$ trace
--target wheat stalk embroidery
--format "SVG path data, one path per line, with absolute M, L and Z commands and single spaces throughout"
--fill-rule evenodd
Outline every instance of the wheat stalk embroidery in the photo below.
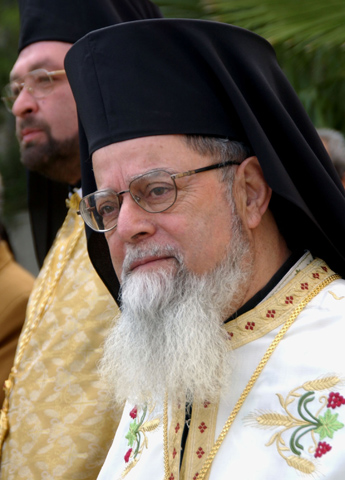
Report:
M 345 405 L 345 398 L 338 392 L 333 391 L 334 387 L 340 383 L 341 379 L 336 376 L 330 376 L 307 382 L 293 390 L 285 398 L 280 394 L 276 394 L 284 413 L 274 412 L 253 413 L 247 418 L 251 423 L 262 428 L 280 428 L 271 437 L 266 446 L 276 445 L 278 452 L 288 465 L 306 474 L 311 474 L 315 472 L 315 463 L 311 458 L 319 458 L 330 451 L 333 447 L 325 439 L 332 439 L 336 431 L 343 428 L 344 424 L 338 420 L 338 413 L 333 413 L 335 409 Z M 308 435 L 310 445 L 308 449 L 309 458 L 303 457 L 304 447 L 301 440 Z M 317 392 L 329 391 L 328 395 L 320 395 L 318 401 L 321 406 L 316 410 L 317 403 L 316 398 Z M 287 431 L 291 431 L 289 443 L 284 440 Z M 291 411 L 293 404 L 296 412 L 296 401 L 297 403 L 297 412 L 295 416 Z

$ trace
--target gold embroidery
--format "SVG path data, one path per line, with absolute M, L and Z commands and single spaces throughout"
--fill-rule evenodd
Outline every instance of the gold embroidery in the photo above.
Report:
M 335 432 L 345 426 L 338 421 L 338 414 L 331 411 L 345 404 L 345 399 L 338 393 L 330 392 L 329 396 L 322 395 L 316 400 L 315 391 L 330 391 L 334 386 L 344 383 L 339 377 L 333 376 L 325 377 L 306 382 L 302 385 L 290 391 L 285 399 L 281 394 L 277 394 L 279 402 L 286 414 L 282 414 L 275 412 L 264 412 L 252 413 L 246 418 L 247 424 L 261 428 L 283 427 L 272 435 L 266 446 L 276 445 L 277 451 L 289 466 L 307 474 L 315 473 L 316 467 L 315 463 L 301 454 L 305 449 L 301 443 L 302 437 L 310 438 L 312 444 L 308 449 L 308 453 L 316 458 L 320 457 L 331 450 L 331 446 L 322 440 L 328 437 L 332 439 Z M 289 431 L 291 432 L 289 443 L 285 434 Z M 322 410 L 326 410 L 325 415 L 321 415 Z M 320 441 L 316 440 L 316 435 L 320 436 Z M 312 409 L 313 401 L 317 408 Z M 295 415 L 290 411 L 295 408 Z M 290 455 L 286 455 L 287 451 Z
M 306 391 L 313 391 L 313 390 L 317 391 L 328 390 L 332 388 L 337 385 L 342 384 L 342 382 L 340 378 L 336 376 L 330 376 L 322 378 L 311 381 L 305 382 L 302 386 L 302 388 Z
M 228 334 L 232 350 L 238 348 L 265 335 L 276 328 L 285 323 L 291 312 L 305 297 L 310 292 L 323 280 L 327 278 L 333 273 L 321 259 L 315 259 L 302 270 L 297 273 L 292 282 L 293 290 L 291 290 L 291 281 L 282 287 L 276 294 L 260 304 L 254 309 L 226 324 L 224 324 Z
M 338 297 L 340 296 L 338 296 L 333 292 L 331 291 L 327 292 L 333 296 L 335 300 L 341 300 L 345 298 L 344 296 Z
M 160 422 L 161 421 L 157 418 L 150 421 L 146 422 L 141 426 L 140 430 L 143 432 L 149 432 L 153 431 L 159 426 Z
M 211 449 L 214 443 L 215 433 L 219 402 L 212 404 L 208 402 L 204 402 L 203 404 L 194 404 L 192 413 L 191 424 L 188 436 L 182 465 L 180 475 L 181 478 L 192 479 L 199 473 L 203 466 L 204 461 Z M 204 477 L 207 480 L 209 473 Z
M 285 459 L 288 465 L 306 474 L 310 474 L 314 473 L 315 469 L 315 467 L 313 463 L 306 459 L 301 458 L 297 456 L 290 456 L 285 458 Z

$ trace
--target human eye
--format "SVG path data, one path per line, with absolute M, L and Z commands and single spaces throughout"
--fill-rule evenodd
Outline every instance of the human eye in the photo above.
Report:
M 24 83 L 14 82 L 13 81 L 10 85 L 10 94 L 16 98 L 17 97 L 18 97 L 24 86 Z
M 97 213 L 103 218 L 116 216 L 118 214 L 119 208 L 117 202 L 109 200 L 102 200 L 97 206 Z
M 49 76 L 43 72 L 39 74 L 38 74 L 33 77 L 36 84 L 40 86 L 42 86 L 49 85 L 51 82 L 51 80 Z
M 153 182 L 146 185 L 144 197 L 147 202 L 152 203 L 161 203 L 169 199 L 174 192 L 174 186 L 169 183 L 165 182 Z

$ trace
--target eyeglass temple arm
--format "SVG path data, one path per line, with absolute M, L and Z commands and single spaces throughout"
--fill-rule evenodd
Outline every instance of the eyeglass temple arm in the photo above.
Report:
M 171 175 L 172 179 L 180 178 L 198 173 L 205 171 L 206 171 L 232 165 L 240 165 L 241 162 L 235 161 L 226 161 L 228 162 L 220 163 L 216 164 L 185 172 Z
M 66 73 L 66 72 L 63 68 L 62 70 L 58 70 L 49 72 L 46 72 L 50 75 L 61 75 Z

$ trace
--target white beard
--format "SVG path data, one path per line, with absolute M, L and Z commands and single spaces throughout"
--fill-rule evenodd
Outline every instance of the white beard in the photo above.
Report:
M 134 260 L 147 255 L 173 254 L 177 260 L 177 269 L 167 271 L 163 269 L 148 273 L 125 274 L 122 280 L 122 311 L 115 323 L 105 344 L 103 357 L 100 367 L 100 373 L 110 386 L 112 395 L 118 404 L 127 400 L 136 406 L 151 402 L 162 405 L 166 392 L 170 399 L 185 402 L 214 401 L 218 398 L 221 388 L 228 388 L 231 382 L 229 374 L 233 363 L 229 343 L 223 324 L 229 313 L 235 311 L 242 299 L 244 287 L 252 272 L 252 262 L 248 263 L 249 241 L 242 231 L 238 216 L 233 221 L 231 247 L 224 261 L 212 271 L 202 276 L 197 276 L 186 269 L 178 252 L 168 246 L 164 248 L 156 246 L 146 247 L 134 246 L 127 252 L 124 268 Z

